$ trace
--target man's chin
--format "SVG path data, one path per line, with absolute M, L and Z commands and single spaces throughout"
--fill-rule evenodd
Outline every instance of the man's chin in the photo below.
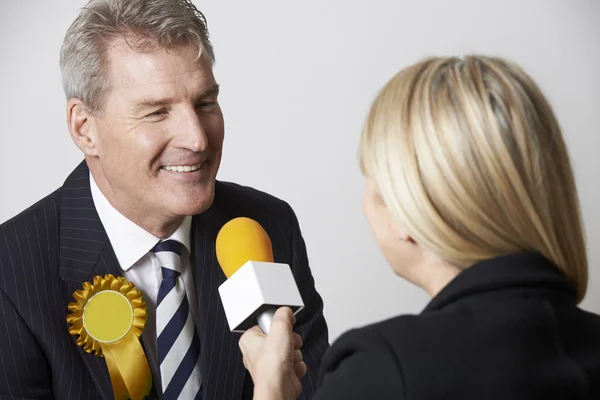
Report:
M 176 203 L 171 203 L 171 209 L 175 214 L 185 216 L 196 215 L 200 214 L 204 212 L 210 208 L 214 200 L 214 191 L 211 191 L 211 193 L 204 193 L 199 196 L 191 198 L 187 201 L 182 201 L 185 199 L 180 197 Z

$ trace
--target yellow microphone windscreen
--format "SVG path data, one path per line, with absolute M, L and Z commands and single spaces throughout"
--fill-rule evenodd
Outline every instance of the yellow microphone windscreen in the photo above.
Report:
M 216 243 L 216 253 L 217 259 L 221 267 L 227 278 L 231 277 L 236 271 L 248 261 L 267 262 L 273 262 L 272 244 L 266 232 L 258 222 L 246 217 L 239 217 L 231 220 L 222 227 L 217 236 Z

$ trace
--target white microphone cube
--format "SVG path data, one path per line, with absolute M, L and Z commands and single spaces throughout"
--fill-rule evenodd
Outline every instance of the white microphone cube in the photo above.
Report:
M 290 307 L 295 315 L 305 307 L 289 264 L 248 261 L 219 287 L 220 296 L 231 332 L 243 332 L 257 324 L 256 317 L 266 310 L 285 306 Z

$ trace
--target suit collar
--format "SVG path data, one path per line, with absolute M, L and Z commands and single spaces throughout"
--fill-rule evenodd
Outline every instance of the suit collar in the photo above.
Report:
M 84 160 L 69 176 L 61 189 L 60 196 L 60 259 L 59 274 L 62 278 L 70 281 L 82 283 L 90 280 L 101 272 L 120 275 L 121 271 L 119 267 L 105 230 L 95 208 L 90 188 L 89 171 Z
M 89 178 L 91 193 L 96 210 L 99 216 L 116 255 L 119 264 L 122 270 L 126 271 L 130 268 L 156 245 L 161 239 L 157 237 L 126 217 L 113 207 L 97 186 L 92 175 L 90 173 Z M 181 243 L 188 252 L 191 250 L 190 239 L 191 217 L 189 216 L 184 218 L 179 226 L 168 239 L 176 240 Z
M 60 191 L 60 230 L 59 234 L 60 246 L 59 275 L 64 281 L 65 289 L 69 295 L 68 301 L 73 301 L 72 294 L 77 290 L 82 289 L 83 282 L 92 282 L 94 276 L 109 274 L 120 276 L 121 271 L 105 230 L 96 211 L 90 189 L 89 172 L 87 165 L 84 160 L 67 178 Z M 97 356 L 85 353 L 81 347 L 75 344 L 75 338 L 71 338 L 81 356 L 91 376 L 105 400 L 114 398 L 112 386 L 106 365 L 105 360 Z M 68 310 L 65 306 L 65 317 Z
M 426 307 L 424 311 L 438 310 L 465 297 L 491 291 L 523 287 L 534 287 L 550 289 L 565 293 L 575 301 L 576 291 L 574 287 L 556 266 L 539 254 L 530 252 L 511 254 L 490 259 L 479 262 L 464 270 L 436 295 Z

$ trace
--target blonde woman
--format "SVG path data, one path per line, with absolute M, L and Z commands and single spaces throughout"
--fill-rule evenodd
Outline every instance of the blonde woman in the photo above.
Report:
M 372 105 L 361 139 L 360 160 L 368 182 L 364 197 L 364 211 L 378 244 L 395 274 L 423 288 L 433 298 L 421 314 L 401 316 L 343 334 L 325 355 L 315 399 L 511 399 L 600 399 L 600 316 L 583 311 L 576 305 L 585 297 L 588 274 L 585 243 L 576 188 L 567 150 L 558 124 L 550 105 L 532 79 L 519 66 L 499 58 L 471 56 L 463 58 L 430 58 L 402 70 L 387 83 Z M 292 334 L 293 318 L 289 309 L 280 308 L 269 336 L 264 336 L 256 327 L 244 334 L 240 342 L 245 364 L 254 379 L 256 400 L 297 398 L 301 388 L 297 379 L 306 373 L 297 336 Z

